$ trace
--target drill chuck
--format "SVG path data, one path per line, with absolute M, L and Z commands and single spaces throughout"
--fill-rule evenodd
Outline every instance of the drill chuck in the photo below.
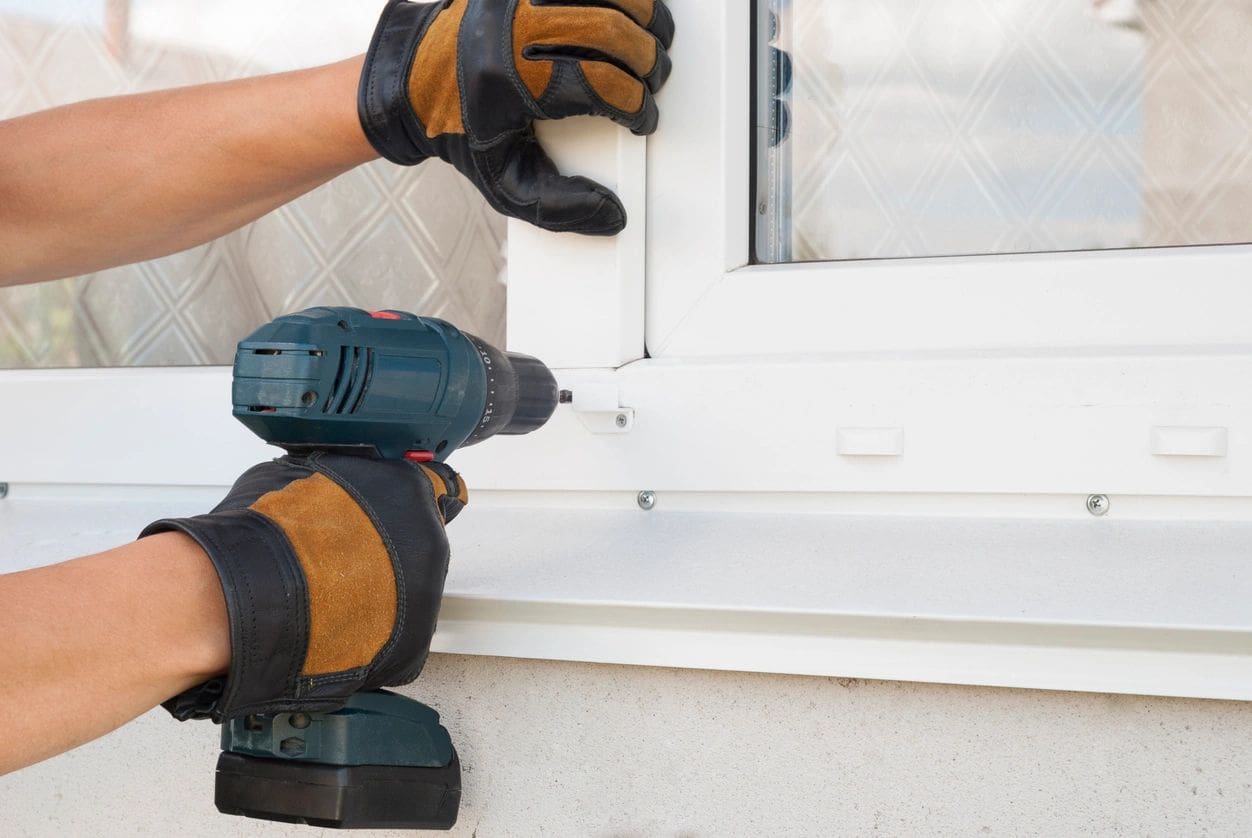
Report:
M 508 353 L 517 383 L 516 403 L 510 423 L 499 432 L 508 435 L 517 435 L 529 433 L 543 426 L 551 416 L 560 397 L 555 379 L 548 367 L 536 358 L 516 353 Z
M 489 395 L 479 424 L 466 440 L 465 445 L 475 444 L 496 434 L 516 435 L 526 434 L 543 426 L 551 416 L 558 399 L 557 385 L 551 371 L 538 359 L 519 353 L 501 352 L 473 335 L 466 335 L 478 350 L 483 361 Z
M 558 404 L 558 388 L 549 368 L 530 356 L 504 352 L 442 320 L 395 311 L 369 312 L 358 309 L 325 307 L 280 317 L 259 329 L 239 344 L 235 360 L 233 393 L 234 415 L 261 438 L 296 453 L 318 450 L 356 451 L 386 458 L 444 459 L 460 446 L 475 443 L 497 434 L 524 434 L 543 426 Z

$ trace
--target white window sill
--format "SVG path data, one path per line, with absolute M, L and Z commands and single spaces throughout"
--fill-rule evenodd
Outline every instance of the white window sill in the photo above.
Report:
M 1252 524 L 1101 519 L 861 516 L 814 514 L 654 510 L 507 506 L 489 495 L 450 528 L 454 554 L 435 650 L 446 652 L 615 663 L 1236 699 L 1252 699 Z M 0 506 L 0 572 L 38 565 L 124 543 L 157 516 L 202 512 L 221 494 L 218 490 L 16 486 Z

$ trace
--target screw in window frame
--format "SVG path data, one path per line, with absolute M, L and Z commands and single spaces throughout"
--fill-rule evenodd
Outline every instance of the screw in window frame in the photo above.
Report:
M 1093 517 L 1103 517 L 1109 512 L 1111 505 L 1109 498 L 1103 494 L 1090 494 L 1086 500 L 1086 509 Z

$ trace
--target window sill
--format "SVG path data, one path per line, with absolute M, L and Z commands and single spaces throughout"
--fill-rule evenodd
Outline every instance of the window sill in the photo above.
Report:
M 1252 524 L 1099 519 L 923 517 L 616 509 L 505 506 L 488 495 L 450 528 L 454 554 L 435 650 L 443 652 L 596 662 L 1230 699 L 1252 699 L 1252 571 L 1245 560 L 1252 547 Z M 42 564 L 123 543 L 156 516 L 202 511 L 218 496 L 218 490 L 87 487 L 46 489 L 18 484 L 0 506 L 0 572 Z

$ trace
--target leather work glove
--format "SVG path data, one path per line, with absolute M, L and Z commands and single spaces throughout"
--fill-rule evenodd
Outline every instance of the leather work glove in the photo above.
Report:
M 673 18 L 662 0 L 444 0 L 424 3 L 388 0 L 367 55 L 358 95 L 358 111 L 367 138 L 384 158 L 409 166 L 431 157 L 440 157 L 468 177 L 497 211 L 554 231 L 613 236 L 626 226 L 625 210 L 614 193 L 585 177 L 562 177 L 535 138 L 532 121 L 582 115 L 606 116 L 641 136 L 655 131 L 659 115 L 652 95 L 666 82 L 671 66 L 668 51 L 674 32 Z
M 139 537 L 170 531 L 186 532 L 207 552 L 220 577 L 229 616 L 231 661 L 228 673 L 170 699 L 164 705 L 177 719 L 210 718 L 216 721 L 252 714 L 295 711 L 325 712 L 339 708 L 354 691 L 412 682 L 424 666 L 435 627 L 450 556 L 444 527 L 468 502 L 465 485 L 450 467 L 319 453 L 304 457 L 287 456 L 249 469 L 211 513 L 190 518 L 160 520 L 148 526 Z

